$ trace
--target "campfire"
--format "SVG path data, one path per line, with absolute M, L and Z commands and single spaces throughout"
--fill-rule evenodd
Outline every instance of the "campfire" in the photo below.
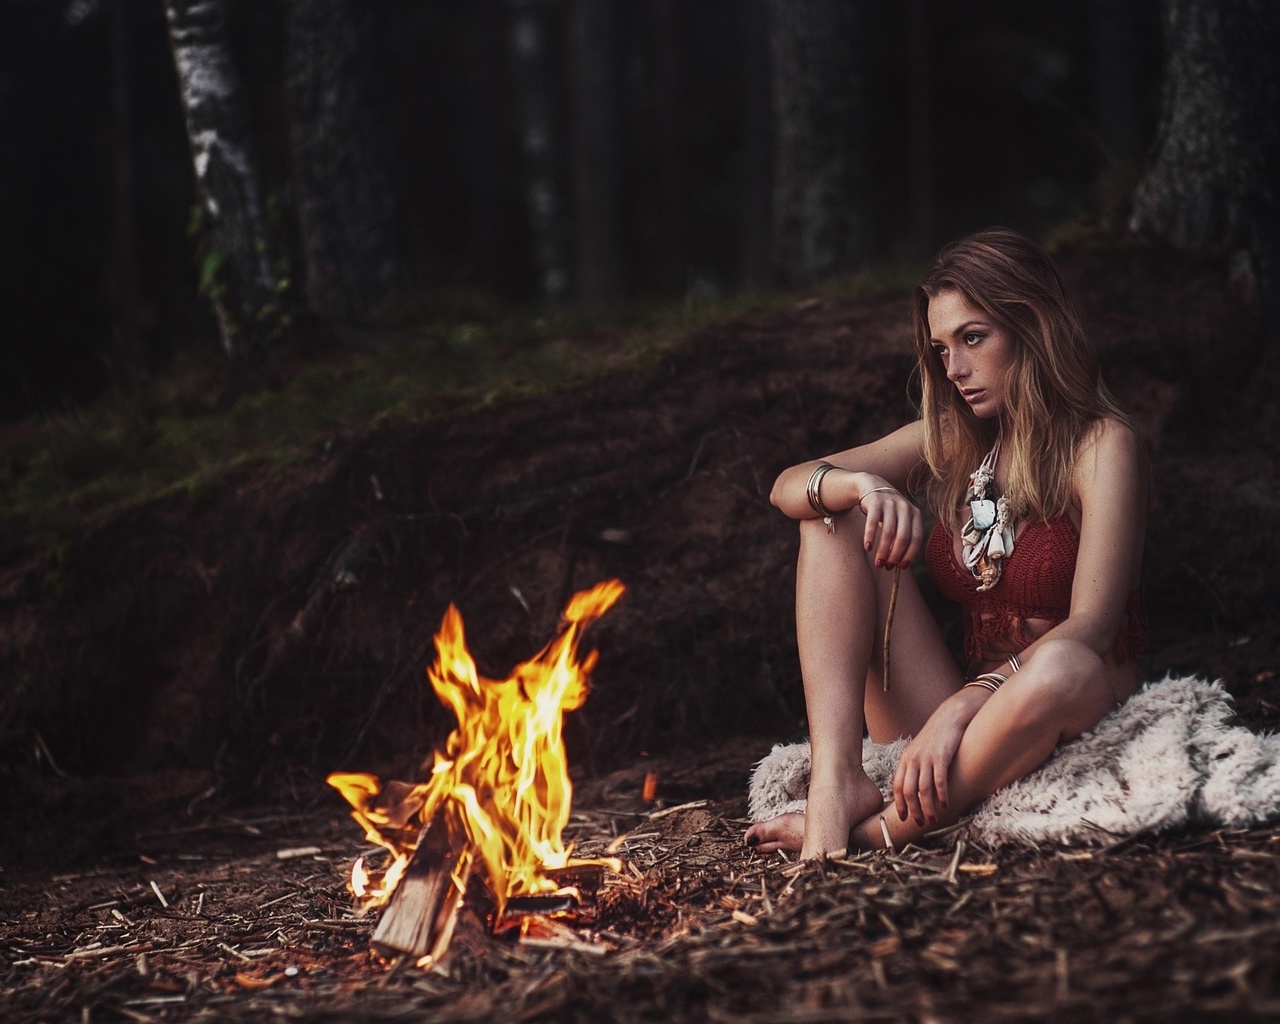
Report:
M 574 859 L 561 837 L 569 818 L 572 790 L 562 738 L 563 713 L 582 706 L 597 652 L 577 658 L 582 632 L 617 601 L 625 587 L 615 579 L 576 594 L 565 608 L 559 632 L 536 656 L 518 665 L 504 681 L 481 677 L 467 648 L 460 612 L 451 604 L 436 637 L 437 659 L 427 674 L 437 696 L 454 711 L 458 724 L 417 783 L 386 781 L 364 773 L 333 773 L 327 780 L 347 799 L 368 840 L 387 851 L 376 867 L 363 856 L 354 863 L 348 887 L 363 909 L 385 908 L 372 940 L 377 951 L 387 956 L 413 956 L 421 967 L 436 964 L 447 950 L 464 904 L 495 933 L 516 927 L 522 935 L 555 927 L 555 915 L 583 914 L 600 885 L 605 866 L 618 870 L 618 861 Z

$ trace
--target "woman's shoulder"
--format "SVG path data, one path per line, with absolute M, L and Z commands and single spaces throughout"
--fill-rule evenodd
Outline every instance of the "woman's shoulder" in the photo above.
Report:
M 1113 416 L 1101 416 L 1090 423 L 1085 430 L 1078 449 L 1077 467 L 1089 458 L 1132 460 L 1144 464 L 1147 458 L 1145 445 L 1133 425 L 1126 420 Z
M 1103 415 L 1089 424 L 1077 449 L 1075 468 L 1077 492 L 1109 481 L 1114 484 L 1123 479 L 1149 481 L 1150 465 L 1145 444 L 1133 425 L 1123 418 Z

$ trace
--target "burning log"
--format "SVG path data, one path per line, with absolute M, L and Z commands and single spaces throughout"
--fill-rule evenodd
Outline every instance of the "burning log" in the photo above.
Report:
M 451 841 L 443 807 L 421 830 L 416 847 L 372 937 L 372 943 L 379 953 L 389 958 L 407 954 L 420 961 L 425 957 L 434 962 L 440 958 L 450 942 L 471 872 L 472 858 L 470 849 L 464 844 Z
M 518 925 L 522 936 L 538 922 L 550 930 L 553 916 L 579 916 L 592 910 L 605 865 L 620 867 L 616 861 L 572 861 L 560 835 L 569 818 L 572 791 L 562 739 L 562 715 L 585 701 L 588 676 L 595 663 L 594 651 L 579 661 L 576 650 L 583 630 L 618 600 L 624 589 L 616 579 L 575 595 L 565 611 L 561 631 L 535 657 L 517 666 L 505 681 L 480 677 L 464 640 L 461 617 L 451 605 L 436 637 L 437 659 L 427 674 L 439 698 L 454 711 L 458 723 L 442 751 L 437 751 L 426 779 L 418 783 L 388 782 L 360 773 L 335 773 L 328 778 L 349 802 L 368 839 L 393 855 L 386 868 L 370 871 L 360 858 L 352 868 L 351 890 L 365 906 L 388 905 L 372 939 L 376 949 L 389 956 L 413 955 L 422 964 L 439 961 L 450 942 L 464 904 L 495 933 Z M 488 892 L 468 896 L 472 867 Z M 413 845 L 415 822 L 423 823 Z

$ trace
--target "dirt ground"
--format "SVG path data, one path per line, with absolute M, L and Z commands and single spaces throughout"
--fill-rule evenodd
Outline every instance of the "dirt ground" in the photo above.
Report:
M 1190 830 L 1083 851 L 958 849 L 950 837 L 923 849 L 804 868 L 755 856 L 741 844 L 747 770 L 775 741 L 797 739 L 804 729 L 790 613 L 795 537 L 766 502 L 771 479 L 785 464 L 877 436 L 910 417 L 904 299 L 899 296 L 857 302 L 817 298 L 710 327 L 645 372 L 612 377 L 577 394 L 517 404 L 410 429 L 384 427 L 318 441 L 314 460 L 285 476 L 246 469 L 221 488 L 122 512 L 76 537 L 51 537 L 36 524 L 8 524 L 0 543 L 0 754 L 0 1017 L 6 1020 L 709 1020 L 960 1019 L 997 1015 L 1120 1020 L 1265 1017 L 1280 1012 L 1277 829 L 1233 833 Z M 367 950 L 372 921 L 352 918 L 342 879 L 360 835 L 319 781 L 330 769 L 373 770 L 406 777 L 451 725 L 421 679 L 444 606 L 457 601 L 482 669 L 498 675 L 544 643 L 571 591 L 616 575 L 629 594 L 589 635 L 601 654 L 590 700 L 568 723 L 570 758 L 580 785 L 572 828 L 586 854 L 629 832 L 621 851 L 629 866 L 602 890 L 596 919 L 541 945 L 491 940 L 457 949 L 443 970 L 423 973 L 380 963 Z M 1278 600 L 1274 592 L 1280 510 L 1274 363 L 1248 364 L 1250 309 L 1224 258 L 1186 258 L 1130 243 L 1079 247 L 1063 263 L 1083 299 L 1109 381 L 1150 445 L 1156 496 L 1149 529 L 1143 597 L 1152 635 L 1144 673 L 1189 672 L 1223 679 L 1251 727 L 1280 727 Z M 659 776 L 659 803 L 640 800 L 645 771 Z M 937 605 L 951 641 L 958 641 L 958 616 Z
M 843 1020 L 1269 1020 L 1280 1012 L 1280 899 L 1276 891 L 1280 828 L 1188 832 L 1081 849 L 985 850 L 942 837 L 921 848 L 805 866 L 757 856 L 743 844 L 743 778 L 760 745 L 739 739 L 697 756 L 650 759 L 583 785 L 570 829 L 583 855 L 600 854 L 610 842 L 625 860 L 622 874 L 608 875 L 590 918 L 524 939 L 456 938 L 445 964 L 428 972 L 379 959 L 369 951 L 374 919 L 354 917 L 340 879 L 362 846 L 356 827 L 334 808 L 260 807 L 243 814 L 157 815 L 107 857 L 58 874 L 32 869 L 4 879 L 0 909 L 5 928 L 0 993 L 5 1021 L 489 1021 L 696 1021 L 820 1022 Z M 645 805 L 640 795 L 649 770 L 695 800 Z

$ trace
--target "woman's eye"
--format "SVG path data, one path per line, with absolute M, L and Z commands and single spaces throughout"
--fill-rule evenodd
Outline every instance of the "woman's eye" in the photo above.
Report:
M 965 344 L 970 346 L 975 345 L 982 340 L 983 336 L 981 333 L 971 332 L 964 335 L 964 339 Z
M 935 346 L 934 349 L 935 354 L 940 358 L 944 360 L 947 358 L 947 348 L 940 346 Z

